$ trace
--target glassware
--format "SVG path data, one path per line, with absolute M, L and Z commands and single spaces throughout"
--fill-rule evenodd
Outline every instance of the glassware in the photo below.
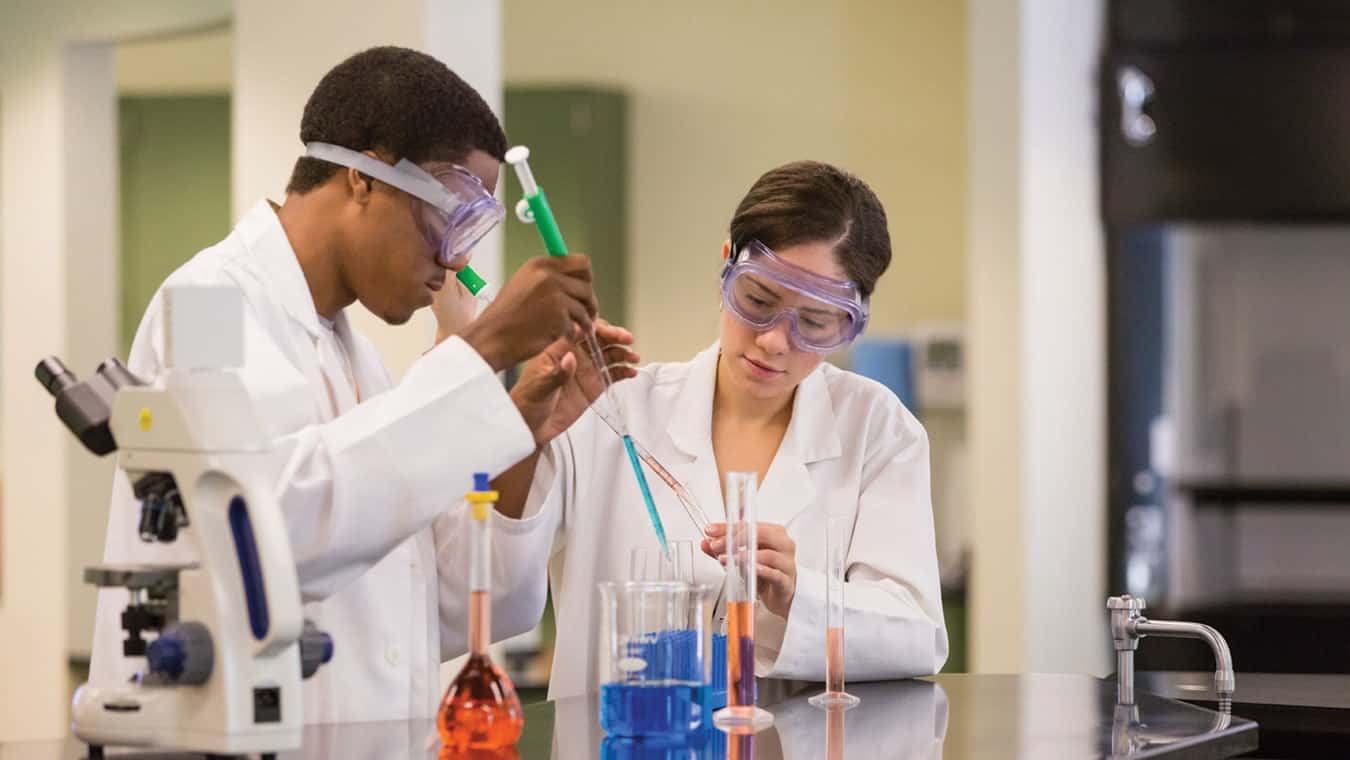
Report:
M 705 721 L 703 693 L 706 686 L 704 606 L 708 587 L 669 581 L 602 582 L 598 587 L 602 598 L 599 677 L 601 727 L 611 736 L 678 737 L 698 729 Z
M 493 662 L 489 654 L 491 597 L 491 513 L 498 493 L 491 490 L 487 473 L 475 473 L 475 490 L 465 495 L 472 513 L 470 553 L 470 608 L 469 617 L 470 651 L 468 660 L 448 689 L 439 708 L 437 723 L 443 746 L 442 755 L 471 750 L 499 750 L 512 746 L 518 741 L 524 726 L 523 711 L 512 682 Z
M 757 474 L 752 472 L 728 472 L 726 476 L 727 546 L 727 706 L 714 714 L 714 724 L 724 730 L 761 729 L 773 723 L 773 715 L 756 705 L 754 625 L 757 587 L 757 518 L 755 498 Z
M 844 605 L 845 567 L 851 520 L 841 515 L 832 515 L 828 518 L 826 536 L 827 583 L 826 590 L 826 691 L 810 698 L 810 704 L 822 708 L 841 707 L 846 709 L 858 705 L 859 698 L 845 692 Z

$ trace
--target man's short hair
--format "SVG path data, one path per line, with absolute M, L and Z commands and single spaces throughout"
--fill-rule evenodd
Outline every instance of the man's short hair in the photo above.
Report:
M 481 96 L 442 62 L 427 54 L 409 49 L 389 46 L 367 49 L 341 62 L 323 77 L 306 103 L 300 127 L 301 143 L 326 142 L 358 151 L 373 150 L 393 160 L 405 159 L 418 164 L 430 161 L 463 162 L 476 148 L 502 161 L 508 143 L 500 122 Z M 286 192 L 303 194 L 322 184 L 340 170 L 340 166 L 303 156 L 296 162 Z

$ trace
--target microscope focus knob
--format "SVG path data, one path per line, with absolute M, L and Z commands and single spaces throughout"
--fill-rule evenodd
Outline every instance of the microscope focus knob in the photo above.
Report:
M 332 659 L 334 647 L 332 639 L 329 634 L 318 629 L 316 625 L 310 620 L 305 619 L 299 643 L 302 679 L 308 679 L 318 670 L 320 666 L 327 663 Z
M 213 667 L 214 654 L 212 640 L 208 629 L 199 622 L 174 623 L 166 627 L 159 637 L 148 645 L 146 655 L 150 672 L 161 675 L 173 683 L 185 685 L 199 685 L 207 682 Z

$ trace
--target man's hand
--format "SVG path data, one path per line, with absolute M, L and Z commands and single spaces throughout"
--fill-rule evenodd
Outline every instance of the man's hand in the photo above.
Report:
M 563 257 L 536 257 L 529 260 L 505 283 L 495 301 L 477 318 L 462 328 L 459 334 L 497 372 L 538 354 L 559 338 L 571 335 L 574 327 L 590 330 L 597 306 L 592 288 L 590 262 L 583 254 L 573 254 Z
M 438 344 L 450 336 L 458 334 L 475 318 L 478 301 L 457 278 L 452 276 L 447 278 L 445 285 L 433 297 L 432 311 L 436 319 L 437 329 L 435 341 Z
M 535 436 L 536 443 L 542 445 L 571 426 L 604 389 L 599 371 L 582 338 L 584 334 L 578 327 L 571 337 L 557 340 L 526 364 L 518 381 L 511 391 L 512 398 Z M 597 338 L 612 378 L 615 382 L 635 376 L 636 370 L 630 366 L 640 361 L 639 355 L 630 349 L 634 336 L 628 331 L 597 318 L 594 324 Z
M 757 526 L 757 555 L 758 597 L 769 611 L 786 620 L 795 594 L 796 577 L 795 544 L 782 524 L 759 522 Z M 726 564 L 726 523 L 714 523 L 707 526 L 701 548 L 706 554 Z

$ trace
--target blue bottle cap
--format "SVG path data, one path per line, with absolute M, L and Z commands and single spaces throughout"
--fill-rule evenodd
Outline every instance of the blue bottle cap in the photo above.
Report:
M 474 483 L 473 490 L 481 492 L 489 491 L 491 490 L 489 473 L 479 472 L 473 474 Z

